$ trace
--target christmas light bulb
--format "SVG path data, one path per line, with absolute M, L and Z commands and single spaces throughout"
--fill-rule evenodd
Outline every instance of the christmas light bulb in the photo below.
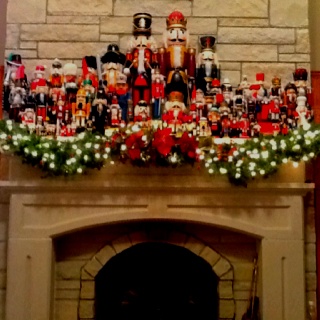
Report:
M 213 174 L 214 172 L 215 171 L 211 168 L 208 170 L 209 174 Z
M 227 173 L 227 169 L 223 168 L 220 168 L 219 170 L 221 174 L 226 174 Z
M 292 163 L 294 168 L 296 168 L 300 165 L 299 164 L 298 162 L 294 162 Z
M 83 171 L 83 169 L 79 167 L 78 169 L 77 167 L 77 172 L 80 173 L 84 172 Z

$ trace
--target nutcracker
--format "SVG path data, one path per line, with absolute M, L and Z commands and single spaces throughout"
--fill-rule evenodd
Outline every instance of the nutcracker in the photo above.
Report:
M 186 26 L 187 24 L 187 20 L 181 12 L 177 11 L 173 11 L 166 20 L 167 29 L 164 33 L 165 43 L 165 48 L 160 48 L 158 55 L 158 61 L 160 65 L 160 73 L 167 77 L 166 94 L 168 95 L 172 92 L 180 92 L 184 98 L 184 103 L 187 108 L 190 105 L 191 93 L 193 91 L 193 87 L 188 85 L 194 83 L 196 66 L 195 57 L 195 49 L 188 47 L 189 34 Z

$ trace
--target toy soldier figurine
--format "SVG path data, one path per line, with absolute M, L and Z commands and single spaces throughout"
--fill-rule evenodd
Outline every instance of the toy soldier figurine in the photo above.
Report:
M 288 117 L 291 118 L 296 108 L 297 91 L 297 87 L 292 83 L 290 83 L 286 85 L 284 95 L 284 105 L 288 106 L 287 107 L 287 109 Z
M 96 57 L 94 56 L 85 56 L 82 60 L 82 78 L 81 76 L 82 86 L 84 80 L 91 80 L 92 85 L 95 90 L 98 88 L 99 80 L 98 81 L 97 70 L 97 64 Z
M 202 50 L 198 57 L 199 61 L 198 67 L 196 71 L 196 87 L 202 90 L 206 95 L 210 91 L 212 80 L 216 78 L 220 80 L 220 70 L 218 66 L 218 63 L 216 55 L 213 49 L 215 42 L 215 37 L 211 36 L 205 36 L 200 38 L 200 42 Z
M 293 75 L 294 79 L 294 82 L 297 89 L 297 92 L 298 96 L 306 96 L 310 93 L 308 87 L 307 89 L 307 84 L 308 74 L 307 70 L 303 68 L 300 68 L 296 69 Z
M 118 98 L 118 102 L 120 107 L 122 111 L 122 120 L 127 123 L 128 121 L 133 120 L 132 117 L 133 117 L 132 102 L 130 91 L 128 90 L 127 77 L 127 76 L 122 73 L 119 72 L 117 77 L 116 90 L 116 94 Z
M 48 87 L 45 79 L 39 79 L 37 84 L 36 91 L 35 99 L 36 103 L 36 110 L 37 118 L 40 122 L 40 116 L 42 120 L 43 125 L 45 121 L 46 122 L 47 111 L 48 101 L 49 101 L 48 96 Z
M 134 111 L 134 122 L 138 124 L 143 128 L 147 128 L 148 127 L 148 123 L 150 119 L 150 108 L 147 103 L 146 101 L 140 100 L 138 104 L 135 106 Z
M 105 86 L 105 91 L 107 95 L 108 102 L 111 103 L 112 98 L 116 91 L 116 86 L 119 73 L 122 73 L 122 67 L 125 61 L 125 56 L 120 52 L 117 44 L 109 44 L 107 51 L 101 58 L 103 73 L 102 71 L 102 76 L 103 82 Z
M 9 99 L 11 92 L 15 85 L 16 75 L 17 71 L 21 66 L 24 67 L 22 64 L 21 57 L 19 54 L 11 54 L 6 61 L 6 72 L 4 78 L 4 83 L 3 81 L 4 88 L 3 103 L 3 107 L 5 111 L 9 112 L 10 107 L 11 103 L 10 103 Z M 27 78 L 25 74 L 24 73 L 24 78 L 20 80 L 19 84 L 21 89 L 27 90 Z
M 173 11 L 166 20 L 167 28 L 164 35 L 166 40 L 165 45 L 165 49 L 163 48 L 159 50 L 158 59 L 160 66 L 160 73 L 167 76 L 167 83 L 166 90 L 167 96 L 171 92 L 181 92 L 184 97 L 184 102 L 185 106 L 189 106 L 191 93 L 193 89 L 189 90 L 189 82 L 193 81 L 195 77 L 195 71 L 196 67 L 195 58 L 195 49 L 187 48 L 188 44 L 189 36 L 186 26 L 187 20 L 181 12 L 177 11 Z
M 147 13 L 138 13 L 133 16 L 133 36 L 131 39 L 128 51 L 126 57 L 127 58 L 126 65 L 124 72 L 127 76 L 131 75 L 132 98 L 134 107 L 138 104 L 140 100 L 144 100 L 149 106 L 151 99 L 151 84 L 152 80 L 151 77 L 153 65 L 155 57 L 156 42 L 151 35 L 151 30 L 152 16 Z
M 160 119 L 161 115 L 161 107 L 165 97 L 165 83 L 164 76 L 160 74 L 160 71 L 157 67 L 152 75 L 152 92 L 153 112 L 153 119 Z
M 82 88 L 78 90 L 76 97 L 76 103 L 72 103 L 72 110 L 73 122 L 75 122 L 77 128 L 81 128 L 80 132 L 84 127 L 85 129 L 86 121 L 89 117 L 90 111 L 90 107 L 87 101 L 87 96 L 86 91 Z
M 49 77 L 49 86 L 52 88 L 61 88 L 63 85 L 63 72 L 62 65 L 59 59 L 55 58 L 52 64 L 51 71 L 51 73 Z

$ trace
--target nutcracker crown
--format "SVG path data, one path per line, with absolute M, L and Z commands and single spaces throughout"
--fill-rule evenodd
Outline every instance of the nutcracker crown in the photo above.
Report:
M 171 91 L 168 97 L 169 102 L 170 101 L 176 101 L 183 102 L 184 100 L 184 96 L 181 92 L 175 91 Z
M 176 28 L 181 28 L 186 29 L 187 20 L 184 16 L 180 11 L 173 11 L 168 17 L 166 21 L 167 27 L 167 29 Z
M 277 86 L 281 86 L 281 78 L 277 76 L 274 76 L 272 79 L 272 85 Z

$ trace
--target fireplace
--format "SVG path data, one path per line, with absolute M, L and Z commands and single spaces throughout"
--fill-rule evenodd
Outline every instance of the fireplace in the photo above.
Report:
M 148 242 L 135 245 L 116 255 L 105 264 L 95 277 L 95 320 L 110 319 L 131 319 L 135 320 L 160 319 L 208 319 L 217 320 L 219 312 L 218 307 L 218 278 L 213 271 L 209 263 L 185 248 L 161 242 Z
M 10 203 L 9 213 L 7 291 L 6 306 L 7 319 L 60 320 L 98 319 L 105 316 L 104 304 L 110 306 L 109 310 L 127 312 L 141 315 L 139 307 L 147 305 L 150 312 L 160 319 L 180 318 L 179 311 L 185 318 L 204 308 L 203 318 L 218 319 L 240 319 L 246 308 L 249 295 L 253 262 L 253 257 L 258 256 L 258 294 L 261 302 L 260 311 L 264 320 L 305 319 L 304 242 L 304 213 L 303 198 L 314 186 L 304 183 L 303 168 L 293 173 L 291 168 L 285 168 L 275 178 L 250 183 L 247 188 L 231 186 L 224 178 L 213 178 L 195 167 L 186 173 L 185 168 L 175 169 L 130 168 L 121 165 L 95 172 L 85 177 L 45 179 L 35 178 L 39 172 L 17 164 L 13 161 L 10 165 L 8 181 L 2 181 L 1 197 Z M 169 261 L 173 263 L 171 268 L 162 265 Z M 115 296 L 109 295 L 113 290 L 118 290 Z M 160 276 L 151 276 L 151 269 Z M 194 274 L 202 274 L 198 280 Z M 111 312 L 107 319 L 113 319 Z M 173 296 L 178 299 L 173 304 Z M 135 275 L 139 281 L 134 283 Z

